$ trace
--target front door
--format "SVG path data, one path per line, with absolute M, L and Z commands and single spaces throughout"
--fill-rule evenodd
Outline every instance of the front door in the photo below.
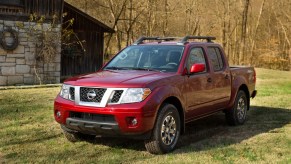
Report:
M 213 93 L 214 91 L 213 84 L 211 80 L 210 81 L 211 75 L 209 67 L 206 61 L 204 48 L 200 47 L 194 47 L 190 50 L 190 54 L 188 55 L 187 64 L 187 68 L 189 73 L 192 65 L 197 63 L 201 63 L 206 65 L 206 69 L 205 71 L 200 73 L 192 74 L 186 77 L 186 85 L 187 106 L 188 108 L 186 116 L 186 121 L 206 114 L 210 112 L 211 112 L 212 106 L 212 101 L 214 101 Z

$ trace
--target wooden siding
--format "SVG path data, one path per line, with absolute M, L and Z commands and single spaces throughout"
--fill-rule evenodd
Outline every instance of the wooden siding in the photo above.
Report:
M 52 16 L 56 14 L 60 19 L 62 15 L 62 12 L 64 0 L 24 0 L 24 12 L 30 14 L 32 13 L 36 13 L 38 15 L 42 15 L 47 17 Z
M 65 0 L 26 0 L 16 1 L 0 0 L 0 18 L 6 20 L 17 20 L 26 21 L 29 19 L 29 15 L 31 14 L 35 14 L 39 16 L 44 16 L 48 19 L 52 18 L 52 16 L 56 15 L 60 22 L 61 20 L 63 11 L 64 1 Z
M 103 33 L 105 32 L 109 32 L 114 33 L 115 31 L 101 22 L 97 20 L 89 15 L 85 13 L 73 6 L 65 2 L 64 4 L 64 8 L 63 12 L 67 14 L 67 15 L 64 19 L 69 20 L 67 19 L 74 18 L 75 20 L 73 25 L 73 29 L 77 31 L 79 30 L 84 31 L 91 31 Z
M 88 73 L 97 71 L 102 67 L 103 63 L 104 36 L 104 32 L 114 32 L 114 30 L 103 24 L 90 16 L 79 10 L 69 4 L 65 3 L 63 12 L 67 14 L 64 18 L 63 22 L 65 22 L 73 18 L 74 18 L 74 22 L 72 28 L 77 35 L 80 41 L 85 40 L 84 47 L 86 51 L 84 55 L 78 56 L 72 56 L 62 53 L 61 64 L 61 74 L 62 78 L 65 78 L 71 76 Z
M 103 63 L 103 46 L 104 38 L 102 33 L 94 32 L 78 32 L 77 34 L 80 39 L 80 40 L 84 40 L 87 42 L 83 45 L 86 50 L 85 54 L 81 56 L 71 56 L 63 54 L 62 53 L 61 62 L 61 76 L 67 77 L 86 73 L 94 72 L 101 68 L 101 67 Z

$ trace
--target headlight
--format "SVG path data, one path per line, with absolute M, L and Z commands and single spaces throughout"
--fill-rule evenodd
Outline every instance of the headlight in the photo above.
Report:
M 131 88 L 127 89 L 127 90 L 125 94 L 122 98 L 121 103 L 129 103 L 140 102 L 144 100 L 151 92 L 152 91 L 148 88 Z
M 72 86 L 64 84 L 63 84 L 59 95 L 63 98 L 65 99 L 69 99 L 70 97 L 70 87 Z

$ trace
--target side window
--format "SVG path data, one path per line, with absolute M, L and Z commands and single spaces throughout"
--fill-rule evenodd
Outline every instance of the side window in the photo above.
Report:
M 208 47 L 208 53 L 210 61 L 211 64 L 214 70 L 214 71 L 218 71 L 222 70 L 224 66 L 222 58 L 222 55 L 219 49 L 220 48 L 214 47 Z
M 203 49 L 201 48 L 196 47 L 198 48 L 193 48 L 191 49 L 187 63 L 187 68 L 189 72 L 190 70 L 192 65 L 195 64 L 199 63 L 206 64 L 204 53 Z M 207 70 L 203 71 L 206 72 L 206 71 Z

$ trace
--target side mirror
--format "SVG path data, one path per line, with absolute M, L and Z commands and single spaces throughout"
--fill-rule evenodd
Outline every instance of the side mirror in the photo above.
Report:
M 195 64 L 194 63 L 191 67 L 190 72 L 191 74 L 194 73 L 204 72 L 206 67 L 205 68 L 205 64 L 199 63 Z

